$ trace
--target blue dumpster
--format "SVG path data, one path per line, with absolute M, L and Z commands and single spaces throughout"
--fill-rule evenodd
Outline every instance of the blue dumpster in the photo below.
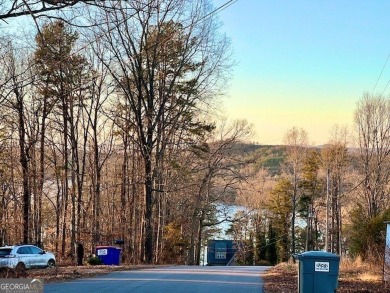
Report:
M 300 293 L 335 293 L 338 286 L 339 264 L 340 258 L 339 256 L 328 252 L 320 251 L 309 251 L 297 255 L 299 262 L 299 268 L 298 291 Z
M 121 248 L 120 248 L 113 246 L 97 246 L 96 249 L 96 256 L 100 258 L 102 262 L 102 264 L 109 265 L 120 265 L 121 253 Z

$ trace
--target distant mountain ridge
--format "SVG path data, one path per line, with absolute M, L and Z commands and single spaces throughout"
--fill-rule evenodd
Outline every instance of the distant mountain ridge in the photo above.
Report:
M 256 164 L 260 170 L 260 168 L 267 169 L 272 176 L 276 175 L 281 174 L 281 167 L 286 157 L 287 147 L 283 145 L 269 145 L 247 144 L 241 144 L 237 147 L 244 156 L 249 154 L 254 156 L 256 160 Z
M 259 169 L 262 168 L 268 170 L 271 176 L 278 175 L 282 173 L 282 167 L 287 155 L 287 150 L 288 146 L 284 145 L 262 145 L 247 143 L 242 143 L 237 145 L 237 149 L 244 155 L 251 155 L 255 157 L 256 163 Z M 348 152 L 350 156 L 350 160 L 351 164 L 355 166 L 357 165 L 356 158 L 358 154 L 358 148 L 348 147 Z M 308 148 L 315 150 L 320 151 L 328 146 L 328 143 L 323 145 L 313 146 Z

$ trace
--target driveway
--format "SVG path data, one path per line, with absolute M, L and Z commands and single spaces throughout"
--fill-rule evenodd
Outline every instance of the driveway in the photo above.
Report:
M 261 278 L 261 274 L 270 267 L 242 266 L 219 267 L 217 266 L 175 266 L 163 268 L 155 268 L 139 270 L 113 272 L 108 274 L 95 277 L 75 280 L 66 282 L 45 284 L 44 293 L 74 293 L 78 292 L 93 293 L 121 293 L 125 292 L 150 293 L 158 292 L 159 293 L 206 293 L 210 292 L 217 293 L 235 293 L 239 292 L 254 293 L 259 293 L 263 292 L 263 282 Z

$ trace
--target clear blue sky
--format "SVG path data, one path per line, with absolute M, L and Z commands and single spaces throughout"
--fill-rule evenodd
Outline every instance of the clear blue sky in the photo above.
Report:
M 218 14 L 223 24 L 222 30 L 231 40 L 235 59 L 238 63 L 233 72 L 233 77 L 224 103 L 227 115 L 233 119 L 244 118 L 255 125 L 256 135 L 252 140 L 265 144 L 275 144 L 282 143 L 285 132 L 294 126 L 301 127 L 308 131 L 310 141 L 317 145 L 328 142 L 330 129 L 336 124 L 353 126 L 353 114 L 357 102 L 366 91 L 372 91 L 390 51 L 390 1 L 378 0 L 372 1 L 330 0 L 326 1 L 312 0 L 279 1 L 275 0 L 239 0 Z M 374 92 L 381 94 L 390 78 L 390 59 Z M 228 0 L 213 0 L 216 7 L 220 6 Z M 390 94 L 390 85 L 384 93 Z

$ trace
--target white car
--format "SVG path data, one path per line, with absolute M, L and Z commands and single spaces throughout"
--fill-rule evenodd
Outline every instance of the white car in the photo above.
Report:
M 38 247 L 33 245 L 17 245 L 13 246 L 8 246 L 0 247 L 0 268 L 24 269 L 28 268 L 49 267 L 54 267 L 56 262 L 54 254 L 50 252 L 45 251 Z

